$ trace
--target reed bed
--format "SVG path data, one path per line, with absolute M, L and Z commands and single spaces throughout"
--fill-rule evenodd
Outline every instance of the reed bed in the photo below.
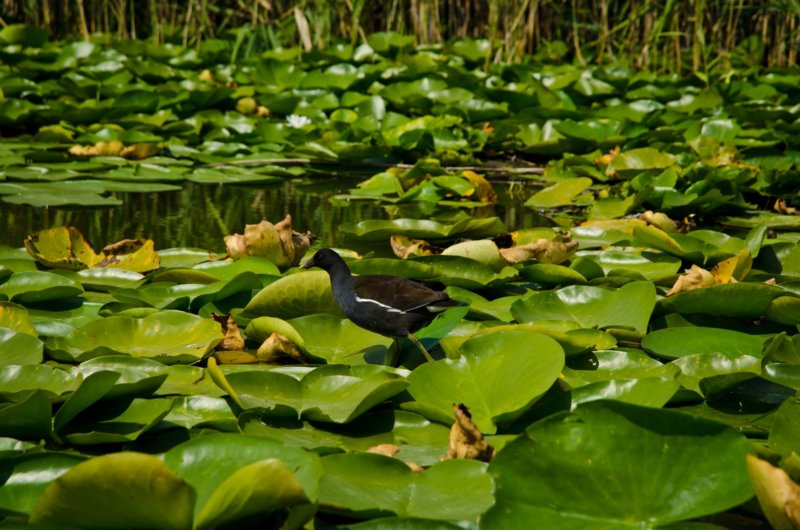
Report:
M 783 67 L 796 65 L 800 41 L 800 0 L 327 0 L 0 0 L 0 24 L 23 23 L 46 28 L 55 39 L 78 35 L 88 39 L 97 32 L 119 39 L 145 39 L 196 46 L 209 39 L 238 39 L 244 53 L 252 55 L 277 46 L 300 46 L 315 50 L 343 40 L 359 45 L 373 32 L 390 31 L 413 35 L 418 44 L 437 44 L 463 38 L 486 38 L 492 42 L 490 62 L 517 62 L 532 57 L 538 60 L 574 60 L 585 65 L 625 59 L 641 69 L 672 73 L 703 72 L 711 69 L 750 66 Z

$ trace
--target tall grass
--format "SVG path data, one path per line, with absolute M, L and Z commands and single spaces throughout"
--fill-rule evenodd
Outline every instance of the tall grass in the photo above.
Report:
M 639 68 L 668 72 L 701 71 L 716 67 L 755 65 L 778 67 L 795 65 L 800 47 L 800 0 L 348 0 L 0 0 L 0 24 L 20 22 L 47 28 L 56 38 L 100 32 L 124 39 L 133 38 L 197 45 L 207 39 L 218 38 L 241 26 L 250 27 L 243 53 L 256 53 L 267 47 L 294 45 L 318 49 L 342 40 L 360 44 L 371 32 L 392 31 L 414 35 L 420 44 L 441 43 L 458 38 L 490 38 L 493 44 L 489 61 L 520 61 L 528 54 L 553 55 L 564 49 L 567 57 L 581 62 L 596 63 L 623 58 L 632 60 Z

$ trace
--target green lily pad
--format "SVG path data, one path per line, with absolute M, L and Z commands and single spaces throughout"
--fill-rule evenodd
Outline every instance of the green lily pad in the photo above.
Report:
M 571 408 L 573 409 L 580 404 L 601 399 L 612 399 L 642 406 L 663 407 L 679 389 L 681 385 L 676 376 L 681 372 L 677 366 L 662 363 L 638 350 L 603 350 L 570 359 L 570 366 L 562 370 L 562 380 L 572 387 L 570 394 Z
M 4 477 L 3 482 L 0 486 L 0 512 L 28 516 L 32 511 L 38 499 L 50 484 L 79 463 L 84 461 L 86 457 L 80 455 L 54 452 L 44 452 L 18 455 L 0 460 L 0 476 Z
M 17 365 L 34 365 L 42 362 L 43 356 L 43 343 L 36 337 L 26 333 L 18 332 L 8 328 L 0 327 L 0 366 Z
M 9 329 L 36 337 L 37 333 L 35 328 L 31 320 L 28 310 L 22 306 L 9 302 L 0 302 L 0 327 Z
M 368 412 L 343 426 L 327 423 L 309 422 L 283 418 L 262 418 L 246 412 L 241 418 L 240 424 L 242 432 L 270 438 L 288 444 L 314 450 L 321 454 L 342 450 L 350 452 L 363 451 L 380 444 L 396 444 L 398 448 L 397 458 L 424 466 L 432 465 L 440 461 L 442 456 L 447 452 L 450 428 L 431 422 L 417 414 L 400 410 L 377 409 Z
M 96 268 L 94 269 L 85 269 L 78 272 L 76 276 L 86 290 L 107 291 L 117 288 L 136 288 L 140 286 L 145 282 L 145 278 L 141 273 L 119 268 Z
M 419 366 L 409 376 L 409 392 L 417 402 L 425 406 L 418 411 L 424 415 L 428 407 L 433 409 L 439 418 L 451 418 L 453 403 L 463 403 L 470 409 L 473 419 L 481 431 L 492 434 L 496 432 L 497 424 L 512 419 L 522 413 L 538 399 L 556 380 L 565 363 L 563 349 L 551 338 L 541 334 L 525 330 L 500 330 L 479 335 L 462 343 L 459 358 L 441 360 Z
M 269 316 L 286 319 L 302 316 L 313 313 L 330 313 L 336 315 L 341 315 L 341 311 L 334 300 L 327 273 L 323 271 L 307 271 L 286 276 L 268 285 L 256 294 L 243 310 L 247 313 L 258 316 Z
M 221 328 L 215 321 L 178 311 L 162 311 L 140 319 L 127 316 L 116 316 L 95 320 L 76 329 L 65 337 L 53 337 L 47 341 L 47 349 L 49 354 L 57 358 L 69 361 L 82 361 L 105 355 L 121 354 L 153 359 L 166 364 L 185 363 L 195 362 L 211 351 L 222 338 Z
M 761 371 L 761 360 L 758 356 L 729 354 L 722 351 L 714 351 L 716 352 L 694 353 L 677 357 L 672 364 L 680 368 L 679 380 L 684 387 L 703 395 L 701 384 L 704 379 L 731 374 L 739 374 L 758 375 Z M 719 344 L 725 344 L 723 339 Z M 691 350 L 692 343 L 690 341 L 689 345 Z
M 552 528 L 636 528 L 673 523 L 719 512 L 734 507 L 753 495 L 745 467 L 745 457 L 751 450 L 747 439 L 724 426 L 673 411 L 648 408 L 615 402 L 599 401 L 583 405 L 573 412 L 553 415 L 529 427 L 525 434 L 507 445 L 493 460 L 489 468 L 497 483 L 496 504 L 482 517 L 481 528 L 521 528 L 532 522 Z M 619 442 L 625 439 L 626 451 L 619 451 Z M 605 477 L 600 482 L 592 479 L 599 476 Z M 576 481 L 583 486 L 576 489 Z M 631 454 L 640 455 L 633 460 Z
M 771 302 L 787 292 L 779 287 L 761 284 L 745 282 L 738 283 L 719 284 L 709 287 L 682 292 L 662 299 L 658 302 L 657 311 L 661 313 L 704 314 L 747 320 L 755 319 L 766 315 Z
M 178 425 L 186 429 L 208 427 L 221 431 L 237 431 L 237 419 L 226 400 L 221 398 L 204 395 L 176 397 L 169 412 L 163 419 L 163 423 Z
M 615 157 L 609 166 L 611 170 L 624 176 L 632 175 L 645 170 L 664 169 L 673 166 L 676 162 L 676 156 L 653 148 L 646 147 L 629 150 L 622 153 Z
M 413 260 L 403 260 L 380 258 L 375 258 L 366 260 L 352 261 L 348 264 L 351 271 L 355 274 L 388 274 L 402 276 L 414 279 L 434 282 L 468 288 L 478 288 L 498 285 L 509 282 L 517 276 L 518 272 L 515 268 L 506 266 L 497 271 L 490 266 L 466 257 L 451 255 L 424 256 Z
M 8 300 L 22 304 L 27 304 L 50 301 L 75 296 L 83 292 L 82 286 L 76 281 L 61 275 L 42 271 L 22 272 L 12 274 L 0 287 L 0 296 Z
M 579 177 L 575 178 L 571 178 L 560 181 L 539 191 L 533 195 L 526 201 L 525 205 L 530 207 L 539 208 L 553 208 L 572 204 L 577 196 L 590 186 L 592 185 L 592 179 L 585 177 Z
M 638 252 L 609 249 L 602 251 L 579 251 L 578 255 L 598 263 L 606 275 L 613 275 L 622 272 L 638 274 L 643 278 L 652 281 L 656 281 L 676 275 L 679 271 L 682 263 L 679 258 L 666 254 L 650 252 Z
M 53 397 L 59 396 L 76 388 L 78 384 L 75 376 L 66 371 L 43 364 L 28 364 L 24 365 L 9 365 L 0 367 L 0 393 L 5 399 L 17 393 L 35 390 L 43 391 Z
M 505 231 L 505 227 L 500 219 L 494 217 L 485 219 L 466 218 L 451 224 L 446 224 L 431 220 L 397 219 L 391 221 L 375 220 L 365 220 L 354 225 L 350 224 L 343 224 L 339 226 L 339 230 L 347 234 L 351 234 L 365 241 L 383 241 L 394 235 L 403 235 L 413 238 L 431 240 L 438 240 L 459 237 L 468 237 L 476 239 L 493 236 Z
M 474 520 L 492 504 L 493 483 L 486 471 L 486 464 L 472 460 L 451 460 L 439 463 L 418 474 L 401 461 L 381 455 L 355 453 L 325 456 L 322 460 L 324 472 L 320 486 L 320 506 L 322 510 L 336 512 L 367 518 L 374 515 L 390 513 L 406 517 L 425 517 L 430 519 L 455 520 Z
M 359 327 L 347 319 L 341 319 L 331 314 L 317 314 L 292 319 L 289 323 L 303 339 L 302 346 L 306 352 L 315 357 L 322 358 L 329 364 L 354 364 L 366 362 L 368 357 L 379 362 L 384 358 L 387 349 L 392 342 L 391 338 L 385 337 Z
M 793 326 L 800 322 L 800 297 L 794 296 L 779 296 L 771 301 L 766 311 L 766 317 L 771 321 L 789 326 Z
M 40 440 L 49 435 L 51 431 L 51 413 L 52 408 L 51 399 L 45 391 L 34 390 L 15 396 L 16 401 L 0 403 L 0 436 L 4 436 L 36 441 Z
M 674 375 L 659 377 L 644 377 L 633 379 L 617 379 L 593 382 L 570 391 L 571 407 L 574 408 L 588 402 L 606 399 L 647 407 L 664 407 L 680 388 L 681 384 Z
M 796 397 L 783 402 L 776 412 L 774 422 L 770 430 L 768 442 L 771 449 L 785 457 L 787 457 L 793 453 L 800 454 L 800 444 L 798 443 L 800 432 L 800 402 Z
M 161 266 L 165 268 L 188 267 L 194 266 L 200 263 L 207 262 L 213 258 L 213 253 L 207 250 L 191 248 L 179 247 L 159 250 L 157 253 L 161 262 Z
M 561 265 L 546 263 L 534 263 L 519 270 L 520 277 L 532 282 L 544 285 L 586 284 L 588 280 L 581 273 L 569 267 Z
M 76 446 L 115 443 L 124 443 L 132 441 L 158 424 L 168 413 L 172 406 L 172 398 L 134 399 L 102 400 L 81 411 L 77 417 L 65 425 L 59 434 L 67 442 Z M 113 372 L 98 372 L 89 377 L 96 377 L 100 374 L 117 374 Z
M 656 303 L 656 293 L 652 283 L 639 281 L 627 284 L 614 291 L 600 287 L 588 286 L 571 286 L 552 292 L 537 292 L 521 299 L 512 305 L 511 312 L 519 322 L 531 322 L 541 320 L 553 320 L 574 321 L 584 328 L 616 326 L 629 327 L 641 332 L 645 332 L 652 311 Z
M 59 431 L 65 426 L 81 412 L 105 396 L 114 385 L 121 375 L 111 371 L 99 371 L 89 375 L 81 381 L 78 387 L 67 399 L 61 406 L 53 419 L 53 427 L 54 431 Z
M 318 457 L 312 453 L 267 439 L 233 434 L 219 434 L 200 438 L 176 446 L 164 455 L 164 463 L 193 487 L 197 494 L 197 502 L 194 508 L 194 528 L 207 529 L 255 515 L 265 516 L 276 509 L 294 507 L 316 501 L 320 476 L 322 471 Z
M 228 374 L 226 378 L 244 408 L 264 409 L 280 415 L 300 415 L 311 420 L 339 423 L 346 423 L 387 399 L 404 390 L 407 385 L 404 379 L 377 366 L 369 365 L 344 366 L 340 365 L 326 365 L 314 369 L 299 379 L 274 371 L 245 371 Z
M 73 370 L 85 377 L 100 371 L 111 371 L 119 374 L 119 378 L 105 396 L 107 398 L 114 398 L 126 396 L 147 396 L 156 391 L 167 378 L 167 367 L 162 363 L 148 359 L 128 356 L 109 355 L 94 358 L 84 362 Z
M 272 276 L 280 276 L 281 273 L 275 264 L 263 258 L 252 256 L 247 256 L 234 261 L 205 261 L 194 266 L 193 269 L 199 271 L 210 274 L 221 280 L 228 280 L 243 272 L 251 272 L 259 275 Z
M 721 354 L 731 359 L 744 355 L 761 358 L 765 338 L 740 332 L 723 329 L 691 326 L 687 327 L 667 328 L 654 331 L 646 335 L 642 341 L 642 347 L 649 352 L 660 357 L 671 359 L 697 354 Z
M 30 520 L 35 524 L 66 525 L 87 528 L 129 528 L 133 527 L 172 530 L 184 530 L 192 527 L 192 516 L 196 494 L 189 485 L 168 469 L 164 462 L 156 456 L 130 452 L 119 452 L 92 458 L 74 466 L 48 486 L 34 507 Z

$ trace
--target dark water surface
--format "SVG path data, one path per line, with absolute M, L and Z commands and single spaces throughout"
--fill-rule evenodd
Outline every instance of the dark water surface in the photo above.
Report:
M 263 218 L 273 222 L 280 221 L 287 212 L 292 215 L 294 229 L 301 232 L 312 231 L 325 245 L 364 249 L 363 245 L 345 236 L 338 228 L 342 223 L 356 223 L 364 219 L 431 218 L 434 212 L 422 210 L 419 205 L 388 206 L 369 201 L 355 201 L 333 204 L 330 199 L 354 187 L 358 180 L 320 179 L 314 180 L 290 180 L 274 185 L 243 186 L 237 185 L 210 185 L 187 182 L 180 191 L 155 193 L 116 193 L 124 204 L 108 208 L 38 208 L 0 203 L 0 244 L 21 248 L 26 235 L 53 226 L 75 226 L 85 234 L 97 250 L 120 239 L 142 237 L 154 240 L 156 249 L 175 247 L 193 247 L 224 252 L 224 235 L 242 232 L 245 224 L 259 223 Z M 464 209 L 476 217 L 500 216 L 510 230 L 550 224 L 533 210 L 524 206 L 524 202 L 536 189 L 524 183 L 496 182 L 494 186 L 499 196 L 498 205 L 477 210 Z M 389 252 L 388 241 L 368 249 Z

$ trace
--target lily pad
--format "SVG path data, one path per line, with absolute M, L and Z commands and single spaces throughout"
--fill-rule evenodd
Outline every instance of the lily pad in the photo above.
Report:
M 82 286 L 76 281 L 61 275 L 40 271 L 22 272 L 12 274 L 0 287 L 0 296 L 8 300 L 22 304 L 27 304 L 50 301 L 75 296 L 83 292 Z
M 489 332 L 467 340 L 460 347 L 460 357 L 456 359 L 445 359 L 421 365 L 409 375 L 409 392 L 417 402 L 424 406 L 418 410 L 425 416 L 427 407 L 431 407 L 439 419 L 452 417 L 452 403 L 463 403 L 469 408 L 477 425 L 482 432 L 495 434 L 498 423 L 510 420 L 522 413 L 554 383 L 564 365 L 564 354 L 562 348 L 551 338 L 541 334 L 525 330 L 502 330 L 495 332 Z
M 745 467 L 745 456 L 752 450 L 746 439 L 725 426 L 691 417 L 675 411 L 654 409 L 615 402 L 599 401 L 583 405 L 573 412 L 553 415 L 529 427 L 524 435 L 507 445 L 492 462 L 489 468 L 497 483 L 496 503 L 482 518 L 481 529 L 525 527 L 531 520 L 550 528 L 632 528 L 673 523 L 719 512 L 734 507 L 753 495 Z M 619 451 L 619 442 L 626 439 L 626 451 Z M 604 481 L 594 481 L 591 477 L 604 476 Z M 635 459 L 630 459 L 631 454 L 641 455 Z M 575 488 L 576 481 L 583 485 Z
M 350 367 L 339 365 L 327 365 L 312 370 L 300 379 L 274 371 L 248 371 L 232 373 L 225 377 L 244 408 L 258 408 L 285 416 L 292 411 L 296 417 L 300 415 L 312 420 L 340 423 L 348 422 L 380 403 L 404 390 L 407 384 L 403 378 L 374 365 L 358 365 Z
M 327 273 L 323 271 L 307 271 L 286 276 L 266 286 L 258 293 L 253 298 L 244 309 L 246 313 L 257 316 L 269 316 L 286 319 L 302 316 L 312 313 L 328 313 L 341 316 L 341 311 L 334 300 Z
M 525 205 L 530 207 L 539 208 L 553 208 L 572 204 L 577 196 L 592 184 L 592 179 L 584 177 L 578 177 L 576 178 L 571 178 L 560 181 L 539 191 L 533 195 L 526 201 Z
M 766 315 L 771 302 L 787 292 L 778 287 L 769 285 L 744 282 L 738 283 L 720 284 L 705 288 L 691 290 L 667 297 L 659 301 L 657 308 L 659 313 L 706 314 L 747 320 L 761 317 Z
M 189 441 L 170 450 L 164 456 L 164 463 L 193 487 L 197 494 L 197 502 L 194 508 L 194 529 L 208 529 L 254 515 L 264 517 L 274 510 L 313 503 L 316 499 L 322 470 L 317 455 L 294 447 L 286 446 L 271 440 L 234 434 L 230 435 L 218 434 Z
M 318 314 L 292 319 L 290 323 L 303 339 L 303 349 L 312 356 L 324 359 L 329 364 L 354 364 L 366 362 L 367 355 L 372 360 L 381 361 L 392 340 L 388 338 L 359 327 L 347 319 L 341 319 L 331 314 Z
M 86 460 L 85 456 L 56 452 L 44 452 L 40 453 L 23 454 L 0 460 L 0 476 L 4 477 L 3 482 L 0 486 L 0 511 L 4 513 L 16 514 L 28 516 L 32 511 L 38 499 L 51 482 L 57 479 L 76 465 Z
M 492 504 L 493 483 L 486 471 L 486 464 L 472 460 L 451 460 L 439 463 L 418 474 L 401 461 L 381 455 L 369 454 L 342 454 L 324 457 L 322 461 L 324 472 L 320 486 L 320 509 L 361 517 L 389 513 L 407 517 L 425 517 L 430 519 L 455 520 L 474 520 Z
M 765 338 L 740 332 L 723 329 L 691 326 L 656 330 L 646 335 L 642 341 L 642 347 L 649 352 L 657 356 L 669 359 L 674 359 L 688 355 L 701 354 L 721 354 L 731 359 L 746 355 L 761 358 Z
M 404 235 L 415 239 L 438 240 L 459 237 L 481 238 L 493 236 L 505 231 L 505 226 L 499 218 L 475 219 L 469 217 L 451 224 L 446 224 L 431 220 L 397 219 L 391 221 L 373 220 L 365 220 L 354 225 L 350 224 L 341 224 L 338 229 L 345 233 L 351 234 L 365 241 L 381 241 L 388 240 L 391 235 Z
M 521 299 L 512 305 L 511 312 L 519 322 L 532 322 L 540 320 L 554 320 L 573 321 L 586 328 L 615 326 L 622 327 L 629 327 L 641 332 L 645 332 L 652 311 L 656 303 L 656 293 L 652 282 L 630 282 L 616 290 L 590 286 L 571 286 L 552 292 L 537 292 Z
M 221 328 L 215 321 L 178 311 L 162 311 L 140 319 L 127 316 L 114 316 L 93 321 L 78 328 L 65 337 L 55 337 L 48 340 L 47 349 L 50 355 L 63 360 L 79 362 L 104 355 L 122 354 L 157 360 L 165 364 L 190 363 L 197 361 L 210 351 L 222 338 Z
M 9 302 L 0 302 L 0 327 L 6 328 L 33 336 L 37 336 L 37 332 L 31 320 L 28 310 L 20 305 Z
M 77 417 L 65 425 L 59 434 L 67 442 L 75 446 L 131 442 L 158 424 L 168 413 L 172 406 L 172 398 L 163 398 L 143 399 L 139 398 L 129 399 L 124 398 L 113 400 L 102 400 L 81 411 Z M 102 374 L 118 375 L 113 372 L 98 372 L 86 379 L 97 378 Z
M 169 470 L 167 466 L 157 456 L 130 452 L 121 452 L 95 457 L 76 465 L 50 484 L 36 503 L 30 518 L 33 524 L 76 526 L 86 528 L 148 528 L 170 530 L 184 530 L 192 527 L 192 516 L 195 498 L 195 492 L 189 485 Z
M 0 327 L 0 366 L 17 365 L 34 365 L 42 362 L 43 355 L 43 343 L 36 337 L 22 332 L 18 332 L 4 327 Z

